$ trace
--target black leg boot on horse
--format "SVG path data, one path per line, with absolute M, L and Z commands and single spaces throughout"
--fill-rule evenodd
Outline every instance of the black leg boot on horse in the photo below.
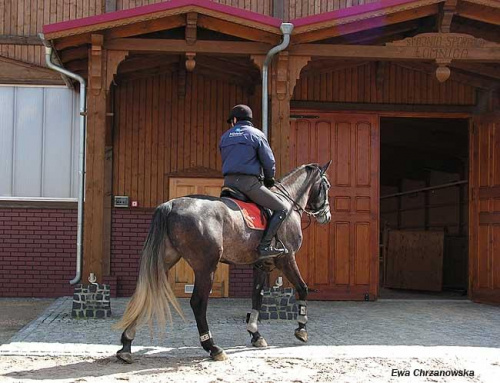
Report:
M 281 225 L 285 219 L 287 214 L 287 210 L 281 210 L 277 211 L 274 211 L 270 219 L 264 232 L 260 243 L 257 249 L 259 254 L 257 261 L 261 261 L 276 257 L 277 256 L 283 255 L 288 253 L 287 249 L 283 246 L 283 243 L 281 248 L 272 245 L 272 241 L 275 237 Z M 278 240 L 276 239 L 275 243 L 278 244 Z

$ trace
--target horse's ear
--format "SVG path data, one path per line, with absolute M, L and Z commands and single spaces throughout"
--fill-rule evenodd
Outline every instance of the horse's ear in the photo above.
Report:
M 332 162 L 332 160 L 329 161 L 329 162 L 324 165 L 321 169 L 322 174 L 323 173 L 326 173 L 327 169 L 328 169 Z

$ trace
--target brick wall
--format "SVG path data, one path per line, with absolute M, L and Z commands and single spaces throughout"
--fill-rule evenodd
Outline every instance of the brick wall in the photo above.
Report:
M 139 271 L 140 254 L 148 232 L 153 210 L 149 209 L 114 209 L 112 213 L 111 266 L 111 275 L 117 279 L 117 296 L 131 296 L 134 292 Z
M 72 295 L 73 288 L 69 285 L 69 281 L 74 277 L 76 265 L 76 239 L 77 213 L 76 209 L 0 208 L 0 297 L 55 297 L 67 295 Z
M 114 209 L 112 219 L 111 263 L 111 274 L 117 281 L 117 296 L 128 296 L 132 295 L 135 289 L 139 268 L 139 263 L 142 247 L 147 235 L 153 211 L 150 209 Z M 252 284 L 252 269 L 248 266 L 230 266 L 229 287 L 229 297 L 247 297 L 251 296 Z
M 73 289 L 68 282 L 74 277 L 76 265 L 76 239 L 77 213 L 76 209 L 2 208 L 0 210 L 0 297 L 55 297 L 73 294 Z M 152 214 L 152 209 L 114 209 L 112 220 L 111 261 L 111 277 L 107 277 L 106 283 L 112 281 L 113 296 L 130 296 L 134 292 L 138 273 L 141 250 L 147 234 Z M 229 297 L 250 297 L 252 288 L 252 270 L 250 266 L 230 266 L 229 287 Z
M 253 270 L 251 266 L 247 265 L 231 265 L 229 279 L 230 279 L 229 286 L 229 296 L 241 298 L 246 297 L 251 297 L 252 290 L 253 286 Z

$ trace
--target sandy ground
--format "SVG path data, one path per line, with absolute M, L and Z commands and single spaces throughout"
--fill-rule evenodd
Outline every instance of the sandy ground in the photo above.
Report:
M 428 347 L 346 346 L 342 347 L 320 346 L 299 346 L 288 348 L 270 348 L 263 350 L 241 347 L 227 350 L 228 360 L 217 363 L 205 357 L 179 356 L 179 350 L 140 349 L 136 351 L 134 364 L 128 365 L 119 361 L 108 351 L 104 352 L 107 356 L 75 356 L 69 355 L 45 356 L 0 356 L 0 381 L 5 383 L 43 381 L 66 382 L 190 382 L 260 382 L 404 382 L 481 382 L 492 383 L 500 381 L 500 353 L 497 349 L 453 347 Z M 474 377 L 455 377 L 413 376 L 421 370 L 452 371 L 474 371 Z M 407 371 L 410 377 L 393 377 L 393 369 L 403 374 Z
M 6 343 L 14 334 L 27 324 L 40 315 L 55 299 L 9 298 L 2 298 L 0 301 L 0 344 Z
M 304 345 L 291 336 L 295 323 L 261 323 L 261 329 L 272 346 L 265 349 L 256 349 L 249 346 L 248 336 L 241 328 L 246 305 L 239 300 L 213 302 L 212 330 L 219 344 L 225 348 L 229 360 L 221 362 L 213 362 L 197 343 L 194 322 L 176 323 L 175 330 L 166 340 L 152 342 L 147 334 L 139 332 L 133 350 L 135 363 L 131 365 L 118 361 L 114 355 L 118 348 L 118 334 L 111 331 L 110 325 L 122 312 L 126 300 L 117 300 L 114 304 L 116 318 L 111 321 L 73 320 L 69 317 L 65 301 L 56 302 L 38 319 L 13 338 L 11 343 L 0 346 L 0 383 L 66 382 L 180 382 L 184 383 L 305 382 L 389 382 L 500 383 L 500 352 L 497 308 L 468 303 L 396 302 L 380 302 L 371 304 L 332 302 L 311 302 L 310 342 Z M 10 300 L 0 300 L 0 320 L 12 327 L 3 329 L 4 336 L 36 316 L 34 305 Z M 439 373 L 464 372 L 469 376 L 421 376 L 434 371 Z M 328 314 L 335 312 L 335 320 L 330 320 Z

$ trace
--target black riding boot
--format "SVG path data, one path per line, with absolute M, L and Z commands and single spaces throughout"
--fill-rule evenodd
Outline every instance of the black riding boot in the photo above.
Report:
M 275 257 L 282 254 L 286 253 L 286 248 L 275 248 L 271 243 L 283 221 L 286 217 L 287 210 L 282 210 L 280 211 L 274 211 L 263 234 L 261 241 L 257 249 L 259 253 L 258 261 L 267 259 Z

